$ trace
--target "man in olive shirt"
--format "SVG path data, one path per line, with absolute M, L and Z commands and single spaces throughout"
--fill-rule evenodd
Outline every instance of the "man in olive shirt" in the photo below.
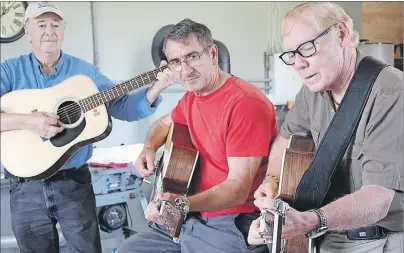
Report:
M 320 235 L 318 228 L 322 225 L 327 228 L 320 246 L 320 252 L 361 253 L 403 252 L 403 173 L 403 72 L 389 65 L 382 70 L 375 82 L 359 123 L 357 130 L 332 181 L 330 189 L 320 209 L 300 212 L 290 207 L 287 213 L 287 222 L 283 229 L 282 237 L 286 239 L 309 233 Z M 303 79 L 304 85 L 297 95 L 293 106 L 288 113 L 278 136 L 271 147 L 267 176 L 255 193 L 255 204 L 261 209 L 273 207 L 273 194 L 277 190 L 284 148 L 288 146 L 288 140 L 292 134 L 311 136 L 318 147 L 343 97 L 359 63 L 365 55 L 356 48 L 358 44 L 358 35 L 353 29 L 352 19 L 337 5 L 324 2 L 309 2 L 298 6 L 287 14 L 282 25 L 282 40 L 285 54 L 280 55 L 283 61 L 294 68 Z M 251 224 L 248 241 L 252 244 L 260 244 L 265 243 L 259 232 L 259 219 Z M 365 226 L 377 229 L 386 235 L 370 239 Z M 360 228 L 357 237 L 361 239 L 352 238 L 348 239 L 347 232 Z

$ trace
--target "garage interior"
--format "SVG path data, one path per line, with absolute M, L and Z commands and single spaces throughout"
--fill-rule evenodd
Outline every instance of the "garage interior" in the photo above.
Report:
M 280 18 L 301 2 L 58 2 L 65 14 L 67 23 L 63 47 L 63 51 L 98 66 L 101 72 L 117 83 L 158 67 L 158 51 L 160 47 L 154 43 L 161 29 L 188 17 L 205 24 L 211 29 L 213 37 L 222 55 L 220 59 L 221 68 L 227 72 L 236 75 L 257 86 L 275 105 L 279 127 L 283 122 L 284 118 L 302 84 L 300 77 L 291 67 L 285 65 L 278 57 L 282 51 L 280 39 Z M 96 197 L 103 249 L 103 253 L 113 253 L 126 237 L 147 227 L 147 221 L 144 217 L 144 212 L 151 194 L 153 183 L 153 177 L 146 181 L 142 180 L 133 165 L 134 161 L 141 152 L 148 129 L 154 121 L 171 110 L 186 91 L 178 83 L 162 91 L 163 101 L 156 113 L 145 119 L 130 123 L 113 119 L 113 128 L 111 134 L 105 139 L 94 144 L 94 154 L 90 161 L 93 184 Z M 403 71 L 403 2 L 338 2 L 353 19 L 355 29 L 359 32 L 361 41 L 358 48 Z M 4 169 L 2 165 L 1 170 L 1 253 L 18 253 L 19 251 L 11 228 L 9 194 L 9 180 L 4 178 Z M 25 36 L 13 42 L 1 44 L 1 62 L 30 52 L 31 48 Z M 60 242 L 61 252 L 67 253 L 63 236 L 60 232 Z M 158 158 L 163 154 L 161 149 L 156 156 Z

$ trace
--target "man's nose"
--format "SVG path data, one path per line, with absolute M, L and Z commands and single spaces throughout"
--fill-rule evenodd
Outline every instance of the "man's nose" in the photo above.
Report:
M 55 30 L 54 26 L 49 24 L 50 25 L 47 25 L 45 30 L 46 34 L 51 35 L 53 35 Z
M 306 58 L 296 53 L 295 56 L 295 62 L 293 66 L 295 68 L 300 70 L 301 69 L 307 68 L 308 66 L 308 62 Z
M 189 67 L 188 63 L 187 63 L 184 61 L 182 61 L 181 64 L 181 71 L 184 77 L 184 74 L 188 74 L 188 73 L 192 72 L 192 68 L 190 67 Z

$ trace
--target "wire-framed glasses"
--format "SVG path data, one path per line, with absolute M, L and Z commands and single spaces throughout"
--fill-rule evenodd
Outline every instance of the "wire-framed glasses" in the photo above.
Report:
M 168 64 L 169 68 L 174 71 L 181 71 L 182 68 L 181 63 L 183 62 L 189 66 L 190 67 L 192 67 L 196 65 L 205 51 L 211 47 L 212 46 L 207 46 L 209 47 L 205 47 L 201 52 L 194 52 L 186 56 L 184 60 L 174 59 L 169 61 Z

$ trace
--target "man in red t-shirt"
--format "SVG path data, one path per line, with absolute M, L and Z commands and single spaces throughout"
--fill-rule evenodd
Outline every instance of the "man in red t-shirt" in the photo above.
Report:
M 148 231 L 138 233 L 126 240 L 120 248 L 119 252 L 184 252 L 209 253 L 224 252 L 268 252 L 268 247 L 260 245 L 249 245 L 246 240 L 250 223 L 260 215 L 259 211 L 254 204 L 254 192 L 262 181 L 266 171 L 268 154 L 271 143 L 278 131 L 274 106 L 258 88 L 237 77 L 224 72 L 218 67 L 218 48 L 213 42 L 210 30 L 205 26 L 188 19 L 185 19 L 173 27 L 164 42 L 164 49 L 169 67 L 157 75 L 158 82 L 171 83 L 178 81 L 188 90 L 171 112 L 157 121 L 150 129 L 142 152 L 134 165 L 142 176 L 147 177 L 154 173 L 155 151 L 163 145 L 172 123 L 179 123 L 187 126 L 194 146 L 199 152 L 199 165 L 193 179 L 193 194 L 185 197 L 169 193 L 164 195 L 165 199 L 182 199 L 182 204 L 189 208 L 179 239 L 180 243 L 174 243 L 172 239 L 159 224 L 163 224 L 159 214 L 160 202 L 151 200 L 146 210 L 146 219 L 154 223 Z M 162 65 L 168 64 L 162 61 Z

